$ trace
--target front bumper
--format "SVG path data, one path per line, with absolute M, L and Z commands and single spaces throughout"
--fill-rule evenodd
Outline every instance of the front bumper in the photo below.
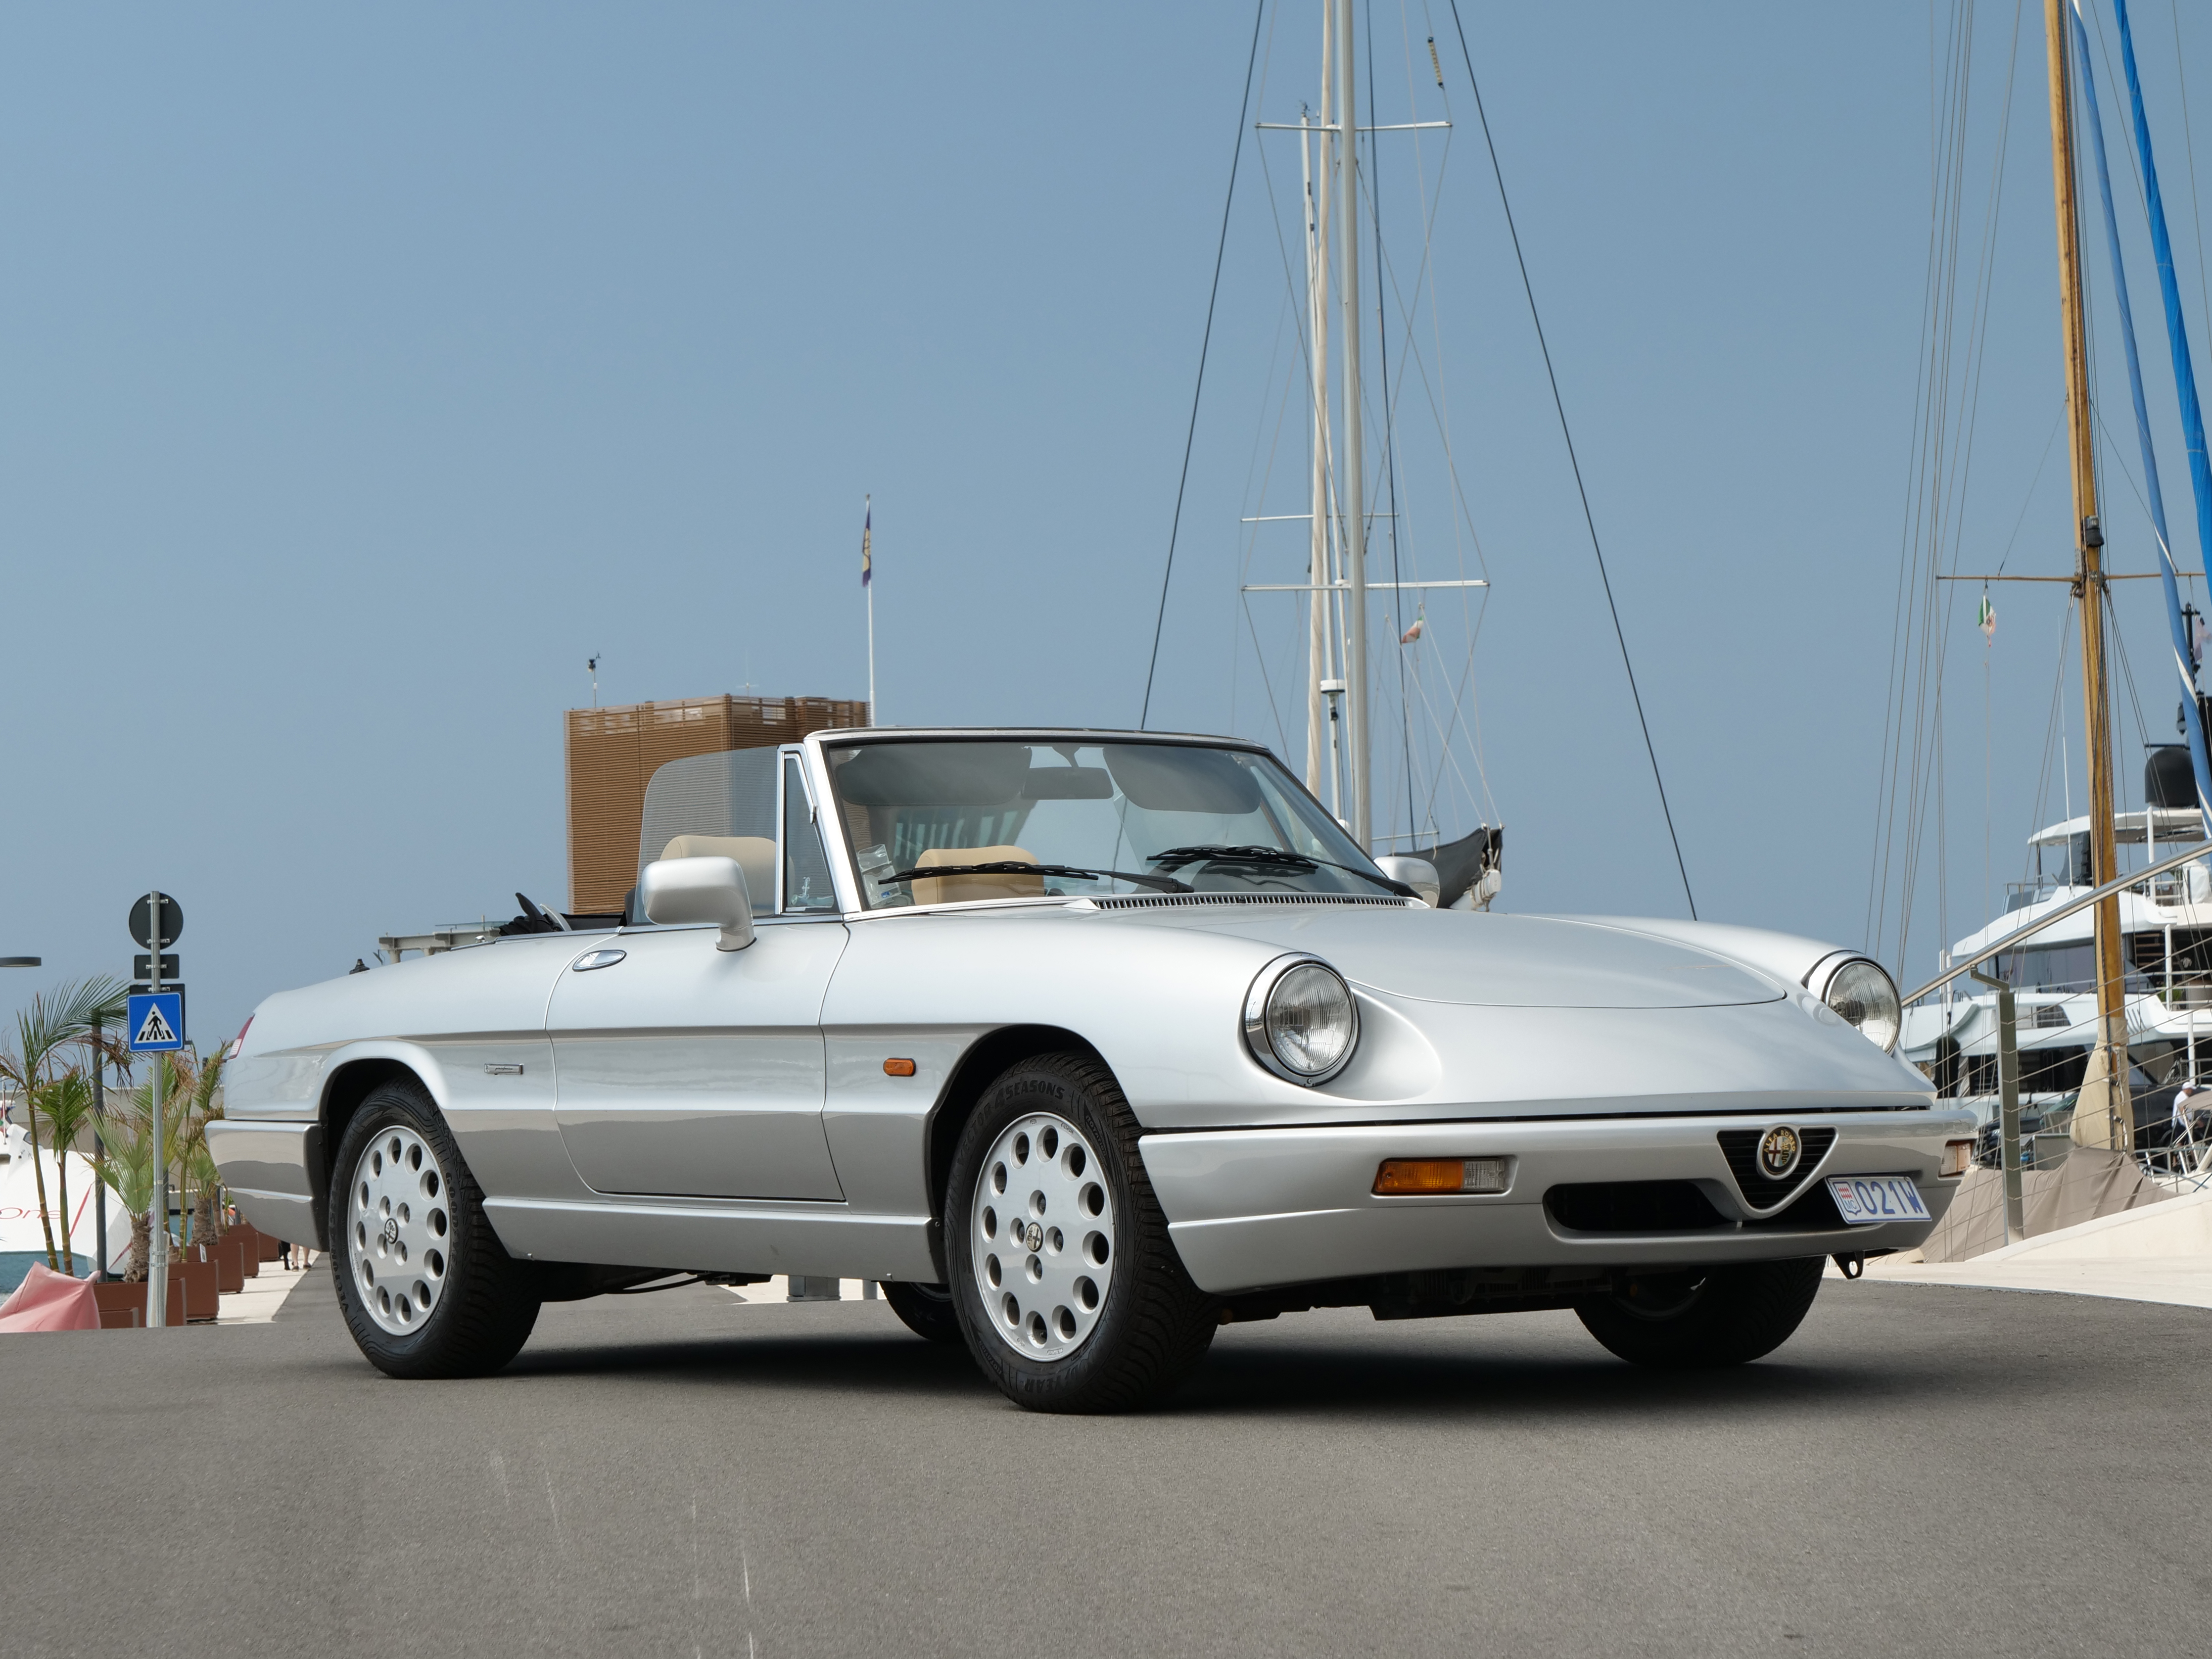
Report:
M 242 1120 L 216 1120 L 207 1126 L 207 1145 L 227 1189 L 244 1219 L 259 1231 L 294 1243 L 325 1249 L 320 1222 L 325 1200 L 319 1190 L 323 1164 L 319 1126 L 317 1122 Z
M 1139 1142 L 1146 1169 L 1185 1267 L 1201 1289 L 1218 1295 L 1376 1274 L 1475 1267 L 1652 1268 L 1909 1249 L 1923 1241 L 1934 1223 L 1808 1225 L 1783 1213 L 1833 1175 L 1905 1175 L 1912 1178 L 1935 1221 L 1942 1218 L 1959 1182 L 1938 1176 L 1944 1142 L 1973 1135 L 1974 1115 L 1964 1110 L 1878 1110 L 1749 1118 L 1741 1115 L 1461 1121 L 1147 1133 Z M 1718 1227 L 1644 1232 L 1582 1232 L 1562 1225 L 1546 1207 L 1546 1194 L 1561 1184 L 1677 1182 L 1693 1182 L 1723 1220 Z M 1722 1131 L 1766 1127 L 1776 1121 L 1838 1131 L 1833 1144 L 1769 1218 L 1758 1218 L 1739 1189 L 1717 1138 Z M 1456 1158 L 1493 1155 L 1514 1159 L 1510 1189 L 1496 1196 L 1376 1197 L 1370 1190 L 1384 1158 Z

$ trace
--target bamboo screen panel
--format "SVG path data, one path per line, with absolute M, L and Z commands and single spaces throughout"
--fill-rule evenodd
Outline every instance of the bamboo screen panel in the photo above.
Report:
M 773 698 L 727 696 L 565 711 L 571 887 L 569 909 L 584 915 L 618 912 L 635 880 L 645 790 L 655 770 L 671 761 L 699 755 L 793 743 L 811 731 L 865 725 L 866 702 L 813 697 Z

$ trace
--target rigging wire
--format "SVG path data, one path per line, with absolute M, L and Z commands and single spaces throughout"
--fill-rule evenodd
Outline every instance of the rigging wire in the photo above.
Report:
M 2049 822 L 2048 788 L 2054 755 L 2059 755 L 2063 769 L 2063 696 L 2075 629 L 2075 611 L 2078 601 L 2069 594 L 2068 603 L 2060 618 L 2058 649 L 2045 740 L 2036 785 L 2034 819 L 2039 830 Z M 2023 853 L 2022 874 L 2026 878 L 2029 858 L 2039 855 L 2031 849 Z
M 1454 22 L 1498 191 L 1500 203 L 1516 256 L 1581 502 L 1662 811 L 1692 918 L 1697 919 L 1694 899 L 1637 682 L 1576 453 L 1522 248 L 1508 201 L 1500 164 L 1488 124 L 1456 0 L 1449 0 Z
M 1254 27 L 1232 153 L 1232 164 L 1225 198 L 1194 393 L 1163 580 L 1139 729 L 1146 729 L 1179 530 L 1210 343 L 1244 131 L 1267 0 L 1256 0 Z
M 1973 277 L 1963 295 L 1960 283 L 1975 37 L 1972 0 L 1954 4 L 1941 51 L 1930 9 L 1930 161 L 1929 237 L 1912 444 L 1899 563 L 1865 924 L 1866 948 L 1876 949 L 1887 933 L 1893 894 L 1898 905 L 1895 952 L 1901 963 L 1908 954 L 1932 807 L 1935 823 L 1938 917 L 1948 913 L 1948 852 L 1944 683 L 1957 594 L 1942 595 L 1936 578 L 1959 562 L 1966 534 L 1982 381 L 1987 367 L 1995 264 L 2024 8 L 2016 0 L 2003 77 L 2003 96 Z M 2055 423 L 2003 556 L 2008 560 L 2055 440 Z
M 1400 534 L 1395 449 L 1395 406 L 1389 388 L 1386 297 L 1378 281 L 1376 294 L 1384 433 L 1384 453 L 1390 517 L 1394 604 L 1402 609 L 1404 592 L 1400 556 Z M 1400 711 L 1407 809 L 1408 849 L 1417 833 L 1410 713 L 1407 696 L 1405 651 L 1402 644 L 1396 654 L 1401 699 Z M 1380 155 L 1376 133 L 1368 137 L 1368 200 L 1378 270 L 1383 261 L 1379 199 Z M 1370 112 L 1377 109 L 1372 26 L 1373 7 L 1371 1 L 1365 11 L 1365 60 L 1368 80 L 1368 106 Z M 1393 630 L 1402 618 L 1393 617 Z M 1357 149 L 1353 154 L 1357 177 Z

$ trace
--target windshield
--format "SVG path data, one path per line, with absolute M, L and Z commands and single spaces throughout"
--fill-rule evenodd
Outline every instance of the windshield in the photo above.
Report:
M 1042 740 L 876 742 L 824 748 L 836 798 L 854 855 L 860 884 L 869 908 L 998 898 L 1158 891 L 1300 892 L 1382 896 L 1395 890 L 1338 824 L 1267 756 L 1246 750 L 1190 745 Z

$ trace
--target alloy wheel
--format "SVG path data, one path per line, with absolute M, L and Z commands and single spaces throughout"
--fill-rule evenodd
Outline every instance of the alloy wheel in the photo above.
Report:
M 1079 1350 L 1097 1327 L 1110 1290 L 1116 1239 L 1114 1206 L 1101 1161 L 1075 1125 L 1053 1113 L 1019 1117 L 1002 1132 L 982 1163 L 971 1206 L 974 1270 L 982 1305 L 999 1339 L 1027 1359 L 1048 1361 L 1061 1359 Z
M 422 1328 L 437 1307 L 446 1283 L 449 1225 L 446 1176 L 429 1143 L 409 1128 L 395 1125 L 380 1133 L 359 1159 L 349 1195 L 350 1267 L 364 1310 L 379 1328 L 392 1335 L 408 1335 Z

